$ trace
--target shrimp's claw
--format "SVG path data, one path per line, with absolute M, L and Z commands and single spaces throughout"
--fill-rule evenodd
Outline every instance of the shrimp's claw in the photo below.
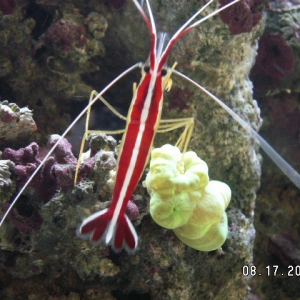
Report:
M 77 233 L 78 237 L 85 239 L 89 239 L 91 243 L 96 245 L 100 243 L 107 245 L 111 245 L 115 252 L 119 252 L 124 248 L 128 253 L 132 253 L 137 248 L 138 242 L 138 237 L 134 227 L 126 214 L 123 214 L 123 216 L 119 216 L 116 222 L 114 222 L 112 217 L 113 215 L 109 209 L 105 209 L 95 213 L 84 220 L 79 228 L 78 227 Z

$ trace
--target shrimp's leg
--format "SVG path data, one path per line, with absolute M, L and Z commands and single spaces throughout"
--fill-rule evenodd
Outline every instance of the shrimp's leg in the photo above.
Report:
M 177 147 L 184 153 L 186 152 L 191 138 L 194 127 L 194 117 L 188 118 L 181 118 L 177 119 L 161 120 L 158 128 L 157 133 L 163 133 L 175 130 L 184 127 L 184 129 L 177 141 L 175 145 Z M 123 134 L 125 131 L 125 129 L 116 130 L 112 131 L 106 130 L 88 130 L 88 126 L 90 114 L 90 109 L 87 113 L 86 128 L 85 132 L 83 136 L 78 160 L 76 169 L 74 182 L 76 183 L 78 176 L 79 167 L 82 159 L 82 156 L 86 140 L 90 134 L 102 134 L 100 133 L 109 134 Z M 117 116 L 126 121 L 126 117 L 118 113 L 115 109 L 111 109 Z M 99 99 L 106 105 L 107 101 L 103 98 Z M 91 94 L 91 99 L 95 96 Z M 112 108 L 109 104 L 109 109 Z
M 175 130 L 184 127 L 183 131 L 176 143 L 175 146 L 179 148 L 183 153 L 185 153 L 189 144 L 194 127 L 194 118 L 190 117 L 191 118 L 181 118 L 177 119 L 161 120 L 157 132 L 159 133 L 163 133 Z M 88 130 L 90 115 L 91 107 L 87 110 L 87 115 L 85 127 L 85 132 L 82 139 L 76 170 L 74 180 L 75 185 L 78 177 L 79 167 L 81 163 L 82 156 L 86 140 L 87 140 L 89 135 L 94 133 L 97 134 L 103 133 L 106 134 L 123 134 L 125 131 L 125 129 L 115 130 L 111 131 L 107 130 Z M 114 109 L 103 97 L 98 98 L 117 116 L 125 122 L 127 118 Z M 90 101 L 97 95 L 97 91 L 93 91 L 90 97 Z
M 175 145 L 177 147 L 184 153 L 186 152 L 193 132 L 194 126 L 194 119 L 195 118 L 192 117 L 188 118 L 171 119 L 167 120 L 161 120 L 158 129 L 157 133 L 163 133 L 174 130 L 183 127 L 185 128 L 177 141 Z
M 177 147 L 184 153 L 186 152 L 189 144 L 194 127 L 194 118 L 184 118 L 164 120 L 160 120 L 159 126 L 157 132 L 159 133 L 163 133 L 175 130 L 184 127 L 184 130 L 177 141 L 175 145 Z M 82 159 L 82 155 L 84 150 L 85 143 L 88 138 L 89 134 L 101 134 L 101 133 L 113 135 L 114 134 L 123 134 L 125 131 L 125 129 L 115 130 L 90 130 L 89 127 L 90 116 L 91 110 L 91 106 L 88 107 L 86 120 L 85 127 L 85 131 L 82 140 L 80 148 L 79 156 L 76 168 L 74 179 L 74 184 L 78 183 L 77 182 L 79 169 Z M 114 114 L 121 119 L 125 121 L 127 120 L 126 116 L 121 114 L 111 105 L 102 97 L 99 97 L 99 100 Z M 97 91 L 92 91 L 90 96 L 89 103 L 98 95 Z M 133 93 L 136 89 L 136 84 L 133 84 Z M 175 67 L 176 63 L 172 66 L 172 71 Z
M 82 140 L 78 159 L 74 178 L 74 184 L 76 184 L 78 176 L 79 168 L 80 165 L 82 160 L 82 156 L 86 140 L 87 140 L 89 135 L 93 133 L 97 133 L 98 134 L 102 133 L 107 134 L 123 134 L 125 130 L 125 129 L 109 131 L 110 130 L 89 130 L 89 123 L 91 110 L 91 106 L 90 105 L 87 111 L 87 114 L 85 126 L 85 131 Z M 118 117 L 121 119 L 126 121 L 127 118 L 121 114 L 102 97 L 100 95 L 99 100 Z M 98 92 L 94 90 L 95 91 L 92 91 L 90 96 L 89 103 L 93 101 L 93 100 L 98 94 Z

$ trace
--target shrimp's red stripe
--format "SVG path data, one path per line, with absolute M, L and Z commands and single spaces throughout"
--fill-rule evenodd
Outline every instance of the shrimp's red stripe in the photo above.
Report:
M 128 202 L 138 183 L 143 173 L 149 154 L 157 128 L 161 111 L 161 103 L 163 99 L 161 75 L 156 80 L 154 91 L 148 91 L 149 85 L 143 83 L 138 87 L 136 100 L 133 105 L 132 111 L 129 116 L 129 120 L 125 136 L 121 155 L 119 159 L 118 168 L 116 179 L 116 185 L 114 191 L 111 207 L 115 208 L 117 200 L 123 201 L 120 213 L 121 214 L 125 212 Z M 129 179 L 129 184 L 125 188 L 127 189 L 125 197 L 123 200 L 120 199 L 120 192 L 124 187 L 125 179 L 132 167 L 135 169 Z M 146 96 L 148 93 L 152 93 L 150 107 L 145 107 Z M 146 120 L 142 121 L 142 114 L 143 110 L 147 112 Z M 134 161 L 133 165 L 129 165 Z
M 137 89 L 129 111 L 125 133 L 123 137 L 122 146 L 119 156 L 115 187 L 111 204 L 108 210 L 101 214 L 95 213 L 95 218 L 89 217 L 86 222 L 84 221 L 80 229 L 79 235 L 91 235 L 91 241 L 96 242 L 105 236 L 105 243 L 112 245 L 114 249 L 118 251 L 124 247 L 128 250 L 134 250 L 137 246 L 137 236 L 133 227 L 125 213 L 127 205 L 144 171 L 158 125 L 160 119 L 163 96 L 163 86 L 161 73 L 154 70 L 150 70 L 141 81 Z

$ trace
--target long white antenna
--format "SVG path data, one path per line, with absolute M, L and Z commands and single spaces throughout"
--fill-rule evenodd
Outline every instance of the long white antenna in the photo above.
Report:
M 183 35 L 193 28 L 197 26 L 213 16 L 226 9 L 236 3 L 240 1 L 241 0 L 235 0 L 221 7 L 214 11 L 197 21 L 192 24 L 188 27 L 187 27 L 203 10 L 213 2 L 213 0 L 211 0 L 207 3 L 200 9 L 188 20 L 183 24 L 171 38 L 165 49 L 164 53 L 161 55 L 163 56 L 170 51 L 174 44 L 179 38 L 179 37 Z
M 197 26 L 202 23 L 206 20 L 210 18 L 220 12 L 226 9 L 236 3 L 240 1 L 241 0 L 235 0 L 223 6 L 218 9 L 207 15 L 201 19 L 197 21 L 187 28 L 190 29 L 191 29 Z
M 129 73 L 133 70 L 139 67 L 140 67 L 140 63 L 138 63 L 130 67 L 119 75 L 96 96 L 82 111 L 74 120 L 60 137 L 54 145 L 43 159 L 40 164 L 35 170 L 14 199 L 5 213 L 0 222 L 0 227 L 1 227 L 4 221 L 19 198 L 24 191 L 30 183 L 34 177 L 42 167 L 46 161 L 54 151 L 59 144 L 72 128 L 93 104 L 109 89 L 117 82 L 123 77 Z
M 206 9 L 206 7 L 207 7 L 215 0 L 211 0 L 202 7 L 180 27 L 172 37 L 176 39 L 179 34 L 196 18 L 202 11 Z M 208 18 L 210 15 L 209 13 Z
M 177 70 L 173 70 L 173 72 L 191 83 L 200 89 L 211 98 L 214 100 L 225 110 L 248 132 L 255 138 L 259 141 L 261 147 L 265 152 L 285 175 L 300 189 L 300 175 L 287 161 L 283 159 L 269 143 L 262 137 L 246 122 L 241 118 L 230 108 L 213 94 L 196 82 L 187 76 Z

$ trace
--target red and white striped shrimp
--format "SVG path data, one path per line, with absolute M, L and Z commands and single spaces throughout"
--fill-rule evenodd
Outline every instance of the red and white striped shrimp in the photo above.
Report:
M 89 237 L 92 242 L 97 242 L 102 239 L 106 245 L 112 245 L 113 249 L 118 251 L 124 248 L 128 251 L 136 249 L 138 242 L 138 238 L 135 230 L 125 212 L 128 203 L 144 171 L 154 138 L 157 131 L 160 120 L 163 100 L 163 90 L 169 88 L 169 81 L 172 69 L 165 69 L 166 62 L 171 51 L 176 42 L 185 34 L 193 28 L 211 16 L 219 12 L 218 10 L 196 22 L 189 26 L 193 19 L 209 5 L 212 1 L 210 1 L 186 22 L 172 37 L 164 49 L 165 35 L 163 34 L 158 38 L 154 21 L 149 2 L 148 0 L 146 2 L 149 14 L 149 19 L 143 9 L 137 0 L 133 0 L 149 29 L 151 37 L 151 42 L 149 58 L 147 62 L 142 66 L 143 74 L 139 84 L 135 91 L 127 118 L 127 122 L 125 132 L 123 136 L 118 162 L 115 184 L 111 204 L 109 208 L 96 213 L 84 220 L 78 231 L 78 235 L 84 237 Z M 237 0 L 230 3 L 232 5 L 240 0 Z M 222 9 L 226 9 L 225 5 Z

